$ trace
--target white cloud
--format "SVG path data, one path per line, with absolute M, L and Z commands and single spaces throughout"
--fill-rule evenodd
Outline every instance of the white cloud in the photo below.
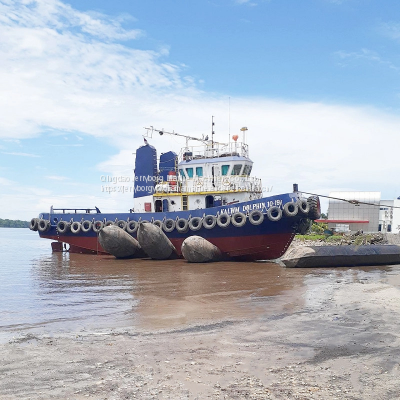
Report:
M 388 60 L 387 60 L 376 52 L 368 49 L 363 48 L 359 51 L 355 52 L 351 52 L 339 51 L 335 53 L 341 60 L 341 65 L 345 67 L 346 63 L 345 60 L 350 61 L 354 61 L 361 60 L 373 62 L 394 70 L 399 72 L 400 68 L 395 65 L 395 64 Z
M 236 3 L 241 5 L 244 4 L 251 6 L 255 6 L 258 4 L 250 0 L 235 0 Z
M 168 54 L 164 49 L 158 52 L 138 50 L 114 41 L 136 37 L 133 31 L 124 30 L 119 21 L 80 12 L 57 1 L 2 1 L 0 12 L 0 58 L 1 111 L 0 137 L 16 140 L 61 131 L 74 140 L 85 134 L 107 138 L 120 150 L 98 165 L 99 181 L 88 187 L 84 184 L 70 196 L 67 184 L 63 193 L 53 191 L 43 181 L 33 182 L 30 188 L 19 187 L 17 181 L 8 185 L 7 193 L 0 194 L 0 202 L 8 212 L 4 217 L 28 219 L 51 207 L 91 207 L 96 205 L 105 211 L 123 211 L 133 207 L 132 194 L 112 195 L 101 192 L 100 174 L 133 176 L 134 152 L 142 143 L 143 126 L 149 125 L 191 135 L 209 134 L 211 115 L 216 115 L 216 140 L 226 141 L 228 137 L 228 96 L 200 92 L 190 77 L 184 77 L 184 68 L 164 61 Z M 302 190 L 325 194 L 333 190 L 345 188 L 356 190 L 382 190 L 387 198 L 400 194 L 397 173 L 400 163 L 395 156 L 383 156 L 388 150 L 399 148 L 400 117 L 373 108 L 243 97 L 231 99 L 231 135 L 239 132 L 240 127 L 247 126 L 251 157 L 255 162 L 254 174 L 263 178 L 264 186 L 273 186 L 274 193 L 291 191 L 291 183 L 297 182 Z M 172 149 L 178 152 L 183 143 L 175 138 L 158 135 L 149 140 L 160 152 Z M 341 59 L 366 58 L 378 63 L 382 61 L 377 54 L 364 49 L 359 53 L 337 53 Z
M 378 30 L 379 30 L 381 34 L 390 38 L 396 40 L 400 39 L 400 23 L 396 22 L 387 22 L 385 23 L 380 24 Z
M 27 157 L 40 158 L 41 156 L 35 154 L 20 152 L 3 152 L 1 153 L 9 155 L 18 156 Z
M 116 18 L 93 12 L 89 13 L 80 12 L 70 6 L 58 0 L 18 0 L 16 1 L 3 1 L 0 5 L 0 20 L 3 25 L 14 26 L 17 24 L 21 27 L 25 27 L 29 28 L 34 27 L 39 28 L 61 30 L 68 28 L 77 28 L 82 32 L 104 39 L 113 40 L 128 40 L 137 38 L 141 34 L 141 30 L 124 30 L 121 25 L 126 18 L 122 17 Z
M 64 176 L 50 175 L 51 176 L 46 176 L 45 178 L 50 180 L 63 181 L 69 180 L 70 178 Z
M 95 19 L 90 15 L 79 12 L 60 2 L 54 1 L 18 1 L 0 4 L 0 34 L 2 38 L 0 46 L 0 83 L 2 90 L 0 101 L 2 116 L 0 123 L 0 137 L 16 139 L 37 136 L 46 128 L 56 130 L 81 132 L 99 136 L 114 134 L 131 135 L 136 115 L 141 112 L 143 105 L 158 97 L 178 90 L 182 95 L 192 92 L 192 81 L 180 76 L 180 67 L 161 61 L 166 55 L 165 48 L 158 52 L 139 50 L 108 40 L 104 40 L 104 34 L 110 39 L 123 39 L 135 37 L 130 31 L 123 29 L 118 20 Z
M 14 184 L 17 182 L 14 182 L 6 178 L 2 177 L 0 177 L 0 185 L 4 185 L 9 186 Z

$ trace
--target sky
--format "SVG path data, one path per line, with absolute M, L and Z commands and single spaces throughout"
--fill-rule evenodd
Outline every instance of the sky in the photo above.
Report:
M 254 176 L 262 178 L 267 195 L 290 192 L 295 182 L 302 191 L 327 195 L 332 191 L 380 191 L 386 200 L 400 197 L 399 167 L 400 129 L 400 8 L 397 1 L 349 0 L 158 0 L 136 1 L 77 0 L 66 2 L 55 0 L 0 0 L 0 218 L 29 219 L 50 208 L 98 207 L 104 212 L 127 212 L 133 205 L 132 193 L 107 193 L 104 179 L 114 177 L 133 180 L 134 151 L 143 144 L 144 127 L 151 126 L 190 135 L 210 134 L 211 116 L 215 119 L 216 140 L 225 141 L 246 125 Z M 169 136 L 148 138 L 160 153 L 171 150 L 178 152 L 185 143 Z

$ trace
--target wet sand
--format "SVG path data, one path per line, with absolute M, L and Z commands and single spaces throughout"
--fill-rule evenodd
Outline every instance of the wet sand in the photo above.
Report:
M 188 264 L 184 261 L 116 261 L 110 257 L 53 255 L 42 260 L 33 271 L 38 281 L 35 294 L 50 293 L 56 298 L 69 289 L 67 303 L 79 286 L 84 284 L 88 293 L 96 286 L 96 300 L 105 310 L 103 315 L 96 309 L 94 316 L 86 316 L 76 325 L 73 314 L 56 321 L 42 317 L 42 322 L 3 329 L 7 334 L 0 346 L 0 399 L 302 399 L 400 399 L 400 291 L 400 266 L 321 270 L 288 270 L 276 264 L 258 263 L 221 263 L 200 265 Z M 118 295 L 125 299 L 119 312 L 113 312 L 111 305 L 121 300 Z M 118 284 L 112 287 L 112 278 Z

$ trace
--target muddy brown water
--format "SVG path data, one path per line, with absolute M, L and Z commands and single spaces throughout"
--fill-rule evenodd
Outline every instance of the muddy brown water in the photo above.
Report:
M 4 229 L 0 230 L 0 340 L 6 340 L 18 334 L 40 333 L 51 334 L 96 329 L 122 328 L 127 327 L 139 331 L 178 329 L 201 324 L 245 319 L 291 313 L 301 309 L 313 309 L 329 299 L 332 283 L 372 281 L 387 282 L 400 287 L 400 266 L 345 269 L 286 269 L 274 263 L 234 262 L 225 262 L 210 264 L 190 264 L 183 260 L 167 261 L 137 260 L 116 260 L 110 256 L 97 256 L 63 253 L 51 253 L 50 241 L 39 239 L 38 234 L 25 229 Z

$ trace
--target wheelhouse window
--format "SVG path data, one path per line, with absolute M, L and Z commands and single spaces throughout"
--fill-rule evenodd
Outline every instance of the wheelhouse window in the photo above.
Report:
M 196 176 L 201 177 L 203 176 L 203 167 L 196 167 Z
M 252 165 L 247 165 L 247 163 L 244 167 L 243 171 L 243 175 L 248 176 L 250 175 L 252 169 Z
M 183 169 L 179 169 L 180 176 L 184 179 L 186 178 L 185 174 Z
M 222 165 L 221 170 L 223 176 L 228 174 L 229 169 L 229 165 Z
M 186 168 L 186 172 L 189 178 L 193 178 L 193 168 Z
M 235 164 L 233 167 L 231 175 L 240 175 L 240 174 L 242 168 L 242 164 Z

